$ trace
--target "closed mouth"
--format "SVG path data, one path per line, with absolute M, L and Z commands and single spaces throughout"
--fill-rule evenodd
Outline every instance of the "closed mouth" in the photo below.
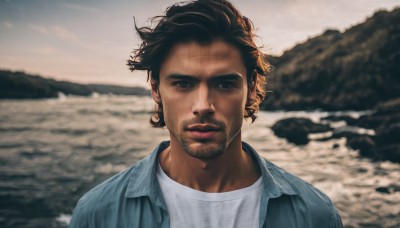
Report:
M 190 125 L 187 129 L 187 131 L 191 131 L 206 132 L 215 131 L 219 131 L 221 128 L 217 126 L 208 124 L 197 124 L 195 125 Z

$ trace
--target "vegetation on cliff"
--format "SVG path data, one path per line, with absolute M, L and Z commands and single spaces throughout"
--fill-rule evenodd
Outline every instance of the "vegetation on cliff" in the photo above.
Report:
M 15 72 L 4 70 L 0 70 L 0 99 L 27 99 L 50 98 L 56 97 L 61 93 L 68 95 L 88 96 L 94 93 L 105 94 L 128 95 L 150 95 L 149 91 L 141 87 L 127 87 L 110 85 L 94 84 L 80 84 L 63 81 L 59 81 L 51 79 L 47 79 L 36 75 L 30 75 L 23 72 Z
M 335 110 L 359 110 L 370 109 L 383 102 L 400 97 L 400 22 L 400 7 L 390 12 L 384 11 L 377 12 L 363 23 L 354 26 L 343 32 L 335 30 L 327 30 L 321 35 L 310 39 L 285 52 L 281 57 L 268 56 L 267 58 L 275 68 L 270 77 L 267 86 L 267 90 L 271 91 L 263 105 L 263 109 L 276 109 L 297 110 L 312 109 Z

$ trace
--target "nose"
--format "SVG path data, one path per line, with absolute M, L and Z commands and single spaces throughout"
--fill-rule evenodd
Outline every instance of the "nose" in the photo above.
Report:
M 215 108 L 212 101 L 210 89 L 205 85 L 200 85 L 197 90 L 196 94 L 194 98 L 194 102 L 193 104 L 192 111 L 194 115 L 199 116 L 211 115 L 215 112 Z

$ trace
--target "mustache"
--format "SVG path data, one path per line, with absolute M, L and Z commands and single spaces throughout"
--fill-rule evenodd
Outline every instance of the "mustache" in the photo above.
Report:
M 226 126 L 224 122 L 211 118 L 196 117 L 196 118 L 191 119 L 182 121 L 181 124 L 181 129 L 189 129 L 187 128 L 191 125 L 200 124 L 209 124 L 217 127 L 221 129 L 221 130 L 225 130 Z

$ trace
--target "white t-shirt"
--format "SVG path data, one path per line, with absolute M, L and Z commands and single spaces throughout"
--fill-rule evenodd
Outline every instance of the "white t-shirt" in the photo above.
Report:
M 262 178 L 260 177 L 255 183 L 248 187 L 234 191 L 219 193 L 210 193 L 198 191 L 178 183 L 168 177 L 158 164 L 157 176 L 170 217 L 170 227 L 173 228 L 201 228 L 205 227 L 210 228 L 232 228 L 236 227 L 245 228 L 259 227 L 259 218 L 260 200 L 262 188 Z

